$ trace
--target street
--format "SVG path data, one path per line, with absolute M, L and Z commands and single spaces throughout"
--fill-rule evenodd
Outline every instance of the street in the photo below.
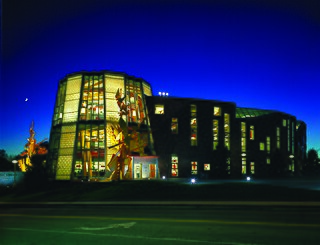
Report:
M 311 207 L 269 206 L 261 205 L 253 206 L 215 205 L 207 206 L 195 205 L 161 206 L 141 205 L 137 206 L 129 205 L 118 206 L 108 205 L 66 205 L 48 206 L 48 205 L 33 207 L 1 207 L 0 218 L 1 244 L 122 244 L 231 244 L 236 245 L 261 244 L 319 244 L 320 236 L 320 206 Z

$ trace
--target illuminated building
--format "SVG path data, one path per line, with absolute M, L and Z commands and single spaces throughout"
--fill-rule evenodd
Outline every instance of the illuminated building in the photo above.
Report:
M 306 149 L 306 124 L 298 120 L 293 116 L 289 114 L 277 111 L 245 108 L 237 108 L 236 112 L 237 130 L 238 128 L 237 144 L 242 144 L 237 150 L 236 155 L 241 155 L 241 174 L 254 175 L 261 177 L 266 177 L 298 172 L 302 169 L 302 163 L 305 159 Z M 236 158 L 237 164 L 240 167 L 240 159 Z
M 152 96 L 151 86 L 144 80 L 121 73 L 102 71 L 100 72 L 82 72 L 70 74 L 59 82 L 51 129 L 48 161 L 51 165 L 56 180 L 78 180 L 86 179 L 92 181 L 107 181 L 123 179 L 138 179 L 157 178 L 159 174 L 158 169 L 158 158 L 154 155 L 153 143 L 145 100 L 145 95 Z
M 168 93 L 162 92 L 157 96 L 153 96 L 150 84 L 142 79 L 115 72 L 103 71 L 99 72 L 81 72 L 68 75 L 59 83 L 51 129 L 48 161 L 57 180 L 74 180 L 107 181 L 123 179 L 152 179 L 161 176 L 168 178 L 202 178 L 206 179 L 248 176 L 266 177 L 296 173 L 300 171 L 306 156 L 306 124 L 289 114 L 277 111 L 236 107 L 236 103 L 210 100 L 170 97 Z
M 239 108 L 233 103 L 210 100 L 168 97 L 164 96 L 153 96 L 147 98 L 147 102 L 154 140 L 155 149 L 159 158 L 159 164 L 161 175 L 173 178 L 188 178 L 192 177 L 203 178 L 239 177 L 249 175 L 261 177 L 289 174 L 300 170 L 306 154 L 306 124 L 291 115 L 277 111 L 243 108 Z

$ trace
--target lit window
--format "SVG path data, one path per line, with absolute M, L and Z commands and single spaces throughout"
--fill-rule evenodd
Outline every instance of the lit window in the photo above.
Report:
M 155 114 L 164 114 L 164 105 L 155 105 Z
M 294 162 L 293 160 L 291 167 L 291 171 L 294 172 L 295 170 L 294 166 Z
M 191 118 L 191 144 L 192 146 L 196 146 L 197 144 L 197 119 L 195 118 Z
M 172 155 L 171 158 L 172 166 L 171 173 L 172 177 L 178 177 L 178 157 L 176 155 Z
M 250 140 L 254 140 L 254 126 L 250 126 Z
M 242 152 L 246 152 L 246 124 L 245 122 L 241 122 L 241 146 Z
M 250 168 L 251 174 L 254 174 L 255 172 L 255 163 L 253 162 L 250 163 Z
M 230 149 L 230 115 L 226 113 L 224 115 L 224 121 L 225 137 L 225 145 L 228 149 L 229 151 Z
M 242 157 L 242 174 L 246 174 L 246 158 L 244 157 Z
M 204 170 L 206 171 L 210 171 L 210 165 L 211 164 L 207 163 L 205 164 L 204 165 Z
M 177 134 L 178 132 L 178 119 L 176 118 L 172 118 L 171 126 L 171 130 L 173 134 Z
M 196 175 L 197 173 L 197 162 L 191 162 L 191 174 Z
M 288 124 L 287 129 L 287 137 L 288 151 L 290 151 L 290 141 L 291 143 L 290 138 L 290 121 L 288 118 L 288 122 L 287 126 Z
M 196 117 L 197 115 L 197 109 L 196 105 L 192 104 L 191 107 L 191 117 Z
M 219 107 L 214 107 L 214 116 L 220 116 L 221 114 L 221 108 Z
M 267 152 L 270 153 L 271 146 L 270 145 L 270 137 L 266 137 L 266 144 Z
M 265 143 L 264 142 L 260 142 L 260 150 L 263 151 L 265 150 Z
M 294 154 L 294 142 L 295 134 L 294 136 L 295 132 L 295 126 L 293 121 L 292 123 L 292 128 L 291 126 L 292 131 L 291 136 L 291 142 L 292 140 L 291 145 L 291 153 Z
M 217 148 L 218 143 L 219 139 L 219 121 L 217 120 L 213 120 L 213 150 L 216 150 Z
M 286 119 L 283 119 L 283 126 L 286 127 Z
M 280 149 L 280 129 L 281 128 L 277 127 L 277 149 Z
M 270 158 L 267 158 L 266 161 L 268 165 L 272 162 L 271 161 Z

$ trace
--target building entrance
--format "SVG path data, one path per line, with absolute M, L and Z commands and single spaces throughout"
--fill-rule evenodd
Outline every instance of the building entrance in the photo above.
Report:
M 141 163 L 137 163 L 139 164 L 134 164 L 134 179 L 141 179 L 142 177 L 142 168 Z

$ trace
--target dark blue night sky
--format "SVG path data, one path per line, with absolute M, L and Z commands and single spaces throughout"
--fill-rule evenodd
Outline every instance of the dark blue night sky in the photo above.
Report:
M 10 154 L 17 154 L 23 151 L 31 121 L 35 121 L 36 140 L 40 141 L 49 137 L 55 99 L 58 83 L 66 74 L 83 70 L 92 71 L 106 70 L 121 71 L 133 76 L 142 77 L 152 85 L 154 94 L 164 90 L 171 96 L 209 99 L 235 102 L 237 106 L 254 108 L 279 110 L 293 115 L 307 123 L 308 148 L 320 149 L 320 1 L 302 0 L 267 0 L 181 1 L 136 1 L 68 0 L 49 0 L 45 1 L 27 0 L 2 0 L 2 25 L 1 114 L 0 149 L 4 149 Z

